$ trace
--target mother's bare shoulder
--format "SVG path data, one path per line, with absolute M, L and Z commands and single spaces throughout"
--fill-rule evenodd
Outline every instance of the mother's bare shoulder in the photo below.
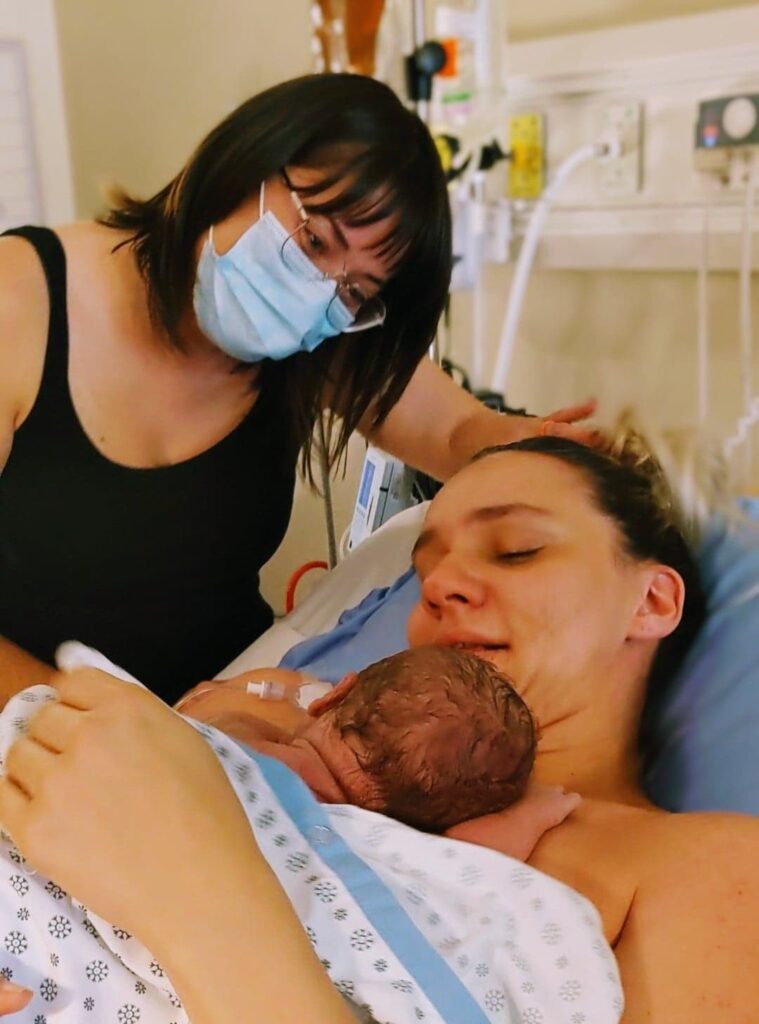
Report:
M 661 814 L 650 820 L 647 853 L 648 873 L 651 880 L 667 877 L 676 872 L 683 881 L 703 871 L 706 865 L 722 866 L 727 874 L 739 872 L 752 862 L 755 866 L 759 858 L 759 818 L 732 812 L 705 812 L 701 813 Z M 714 871 L 710 871 L 706 879 L 702 878 L 702 882 L 718 880 Z
M 645 819 L 637 888 L 616 949 L 627 996 L 626 1024 L 661 1020 L 671 1024 L 689 1024 L 697 1020 L 719 1020 L 721 1024 L 751 1024 L 759 1001 L 759 880 L 756 869 L 759 859 L 759 820 L 736 814 L 655 815 Z

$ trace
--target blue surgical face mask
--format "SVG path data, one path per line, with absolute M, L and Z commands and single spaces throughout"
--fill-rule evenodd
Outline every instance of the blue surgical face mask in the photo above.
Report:
M 293 244 L 293 257 L 284 262 L 281 250 L 289 234 L 271 211 L 263 211 L 264 189 L 261 185 L 259 220 L 243 234 L 229 251 L 222 255 L 216 253 L 211 230 L 202 250 L 198 265 L 193 297 L 194 311 L 202 332 L 228 355 L 243 362 L 256 362 L 266 359 L 281 360 L 300 351 L 312 351 L 323 341 L 350 326 L 355 317 L 335 294 L 335 281 L 319 279 L 319 271 L 297 244 Z M 330 321 L 326 316 L 331 302 Z

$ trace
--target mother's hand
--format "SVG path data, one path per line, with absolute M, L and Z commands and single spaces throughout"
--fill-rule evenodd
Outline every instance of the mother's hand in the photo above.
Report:
M 304 681 L 300 673 L 281 669 L 259 669 L 247 671 L 233 678 L 202 683 L 191 690 L 175 705 L 175 709 L 184 715 L 216 727 L 246 743 L 246 733 L 250 730 L 253 737 L 266 732 L 264 737 L 274 740 L 282 738 L 282 734 L 291 735 L 308 718 L 303 711 L 294 707 L 286 700 L 262 700 L 256 696 L 248 693 L 246 687 L 249 682 L 273 681 L 282 684 L 286 689 L 299 687 Z M 250 729 L 229 728 L 231 723 L 245 724 L 245 718 Z M 266 729 L 264 723 L 268 723 L 270 728 Z
M 195 717 L 194 709 L 197 702 L 204 700 L 207 695 L 223 691 L 240 691 L 246 694 L 248 683 L 254 682 L 271 681 L 281 684 L 286 690 L 297 689 L 305 680 L 301 673 L 293 670 L 272 667 L 247 670 L 233 677 L 201 682 L 184 694 L 174 706 L 177 711 Z
M 31 721 L 28 733 L 14 744 L 6 757 L 6 775 L 0 782 L 0 819 L 27 860 L 99 914 L 150 943 L 153 923 L 181 908 L 204 872 L 217 871 L 212 836 L 221 833 L 227 838 L 226 850 L 236 845 L 248 855 L 256 848 L 244 813 L 216 758 L 198 733 L 151 693 L 96 670 L 82 669 L 54 678 L 60 700 L 46 704 Z

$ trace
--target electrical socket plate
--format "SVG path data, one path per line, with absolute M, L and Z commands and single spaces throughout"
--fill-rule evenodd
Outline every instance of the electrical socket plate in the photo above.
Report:
M 509 147 L 510 155 L 508 179 L 508 196 L 512 199 L 538 199 L 544 190 L 545 117 L 537 112 L 510 116 L 509 121 Z
M 751 173 L 752 157 L 759 152 L 759 94 L 745 94 L 717 98 L 700 102 L 696 130 L 694 163 L 699 171 L 717 176 L 723 184 L 731 188 L 745 187 Z
M 602 196 L 609 198 L 622 198 L 637 194 L 642 188 L 643 122 L 643 104 L 635 101 L 620 101 L 605 105 L 601 113 L 598 136 L 602 139 L 618 139 L 621 147 L 620 155 L 598 161 L 598 187 Z
M 512 205 L 507 199 L 500 199 L 495 202 L 489 203 L 486 210 L 484 248 L 484 257 L 487 261 L 497 263 L 507 263 L 510 256 L 510 248 L 513 235 L 512 214 Z

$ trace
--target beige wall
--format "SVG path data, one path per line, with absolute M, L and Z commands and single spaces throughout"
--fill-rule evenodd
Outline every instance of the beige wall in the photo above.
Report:
M 695 273 L 543 271 L 531 276 L 508 389 L 510 404 L 545 412 L 593 395 L 601 399 L 601 418 L 610 420 L 625 406 L 633 405 L 654 429 L 697 424 L 697 304 Z M 709 426 L 721 435 L 730 433 L 740 404 L 738 287 L 736 274 L 716 273 L 710 276 L 711 377 Z M 487 271 L 487 306 L 490 358 L 485 368 L 489 380 L 510 282 L 510 270 L 491 266 Z M 467 327 L 471 313 L 467 300 L 456 302 L 454 328 L 458 342 L 455 352 L 465 363 L 469 360 Z M 759 280 L 753 287 L 753 321 L 759 324 Z M 759 351 L 755 351 L 754 379 L 759 381 Z
M 534 0 L 504 0 L 508 13 L 509 37 L 514 41 L 538 38 L 544 36 L 585 31 L 623 25 L 655 19 L 689 15 L 753 3 L 755 0 Z
M 78 213 L 88 217 L 100 206 L 99 185 L 110 178 L 142 194 L 156 189 L 175 173 L 199 137 L 240 100 L 263 87 L 309 69 L 308 0 L 65 0 L 56 0 Z M 654 419 L 669 423 L 687 421 L 693 417 L 695 386 L 695 275 L 681 274 L 544 272 L 535 274 L 530 286 L 512 378 L 511 398 L 540 412 L 595 392 L 609 411 L 629 400 L 644 406 Z M 510 37 L 515 40 L 737 6 L 718 0 L 507 0 Z M 719 275 L 713 282 L 712 322 L 717 346 L 714 376 L 717 426 L 730 421 L 736 402 L 737 304 L 735 275 Z M 326 555 L 321 504 L 300 489 L 286 543 L 264 572 L 265 593 L 281 609 L 287 577 L 302 561 Z M 348 525 L 361 458 L 361 442 L 355 441 L 348 479 L 336 485 L 338 531 Z M 490 268 L 490 328 L 494 345 L 508 283 L 507 270 Z M 466 300 L 458 304 L 460 350 L 466 354 Z M 759 307 L 755 293 L 755 322 L 759 323 Z
M 154 192 L 175 174 L 206 131 L 244 99 L 272 83 L 310 70 L 308 0 L 60 0 L 55 0 L 73 164 L 78 215 L 87 217 L 101 206 L 101 183 L 115 180 L 142 195 Z

